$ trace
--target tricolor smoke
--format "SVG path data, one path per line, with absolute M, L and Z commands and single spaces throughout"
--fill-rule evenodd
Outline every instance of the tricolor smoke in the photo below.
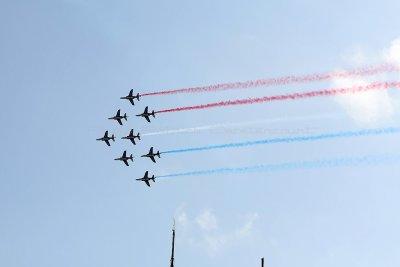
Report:
M 276 138 L 260 140 L 234 143 L 221 144 L 215 145 L 211 145 L 200 147 L 195 147 L 178 149 L 166 151 L 162 152 L 162 154 L 166 154 L 181 153 L 203 151 L 211 150 L 216 149 L 235 148 L 251 146 L 258 145 L 262 145 L 283 143 L 306 142 L 324 140 L 324 139 L 345 138 L 367 136 L 400 133 L 400 128 L 396 127 L 392 127 L 388 128 L 368 129 L 356 131 L 346 131 L 333 133 L 329 133 L 317 135 L 302 136 L 282 138 Z
M 245 173 L 254 172 L 267 172 L 286 171 L 302 169 L 314 169 L 325 168 L 344 167 L 365 166 L 396 163 L 400 161 L 400 154 L 393 154 L 389 155 L 372 155 L 356 157 L 338 158 L 322 160 L 308 161 L 290 162 L 274 164 L 259 165 L 242 167 L 232 168 L 223 168 L 204 170 L 185 172 L 158 176 L 155 178 L 168 178 L 186 176 L 216 175 L 219 174 Z
M 382 65 L 366 67 L 347 71 L 338 71 L 323 73 L 318 73 L 301 76 L 288 76 L 276 78 L 253 80 L 241 82 L 223 83 L 206 86 L 185 88 L 165 90 L 146 93 L 142 93 L 141 96 L 148 96 L 163 95 L 185 93 L 191 93 L 210 92 L 234 89 L 239 89 L 274 86 L 280 85 L 297 84 L 330 80 L 335 78 L 342 78 L 366 76 L 371 76 L 383 73 L 396 72 L 400 70 L 398 66 L 390 64 L 382 64 Z
M 326 96 L 330 96 L 348 94 L 352 94 L 366 92 L 376 90 L 386 90 L 391 88 L 400 89 L 400 82 L 376 82 L 371 84 L 348 87 L 338 88 L 333 88 L 314 91 L 296 93 L 262 97 L 223 101 L 204 104 L 192 106 L 178 107 L 169 109 L 160 110 L 155 113 L 163 113 L 184 111 L 205 109 L 238 105 L 245 105 L 278 101 L 293 100 L 305 99 L 310 98 Z
M 235 127 L 242 127 L 240 128 L 246 127 L 250 125 L 260 124 L 271 123 L 286 121 L 301 121 L 315 119 L 335 119 L 339 117 L 334 114 L 320 114 L 318 115 L 313 115 L 293 117 L 289 117 L 275 118 L 260 120 L 251 121 L 235 123 L 229 123 L 215 124 L 202 126 L 185 128 L 175 129 L 145 133 L 142 134 L 142 136 L 146 136 L 165 135 L 169 134 L 190 133 L 194 133 L 203 131 L 224 130 L 231 129 Z

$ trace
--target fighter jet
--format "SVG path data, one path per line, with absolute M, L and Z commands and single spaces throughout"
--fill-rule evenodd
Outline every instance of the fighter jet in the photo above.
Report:
M 113 117 L 107 118 L 111 120 L 116 120 L 120 125 L 124 125 L 122 123 L 122 119 L 125 119 L 127 122 L 127 119 L 128 115 L 127 117 L 126 112 L 122 117 L 121 115 L 120 108 L 117 112 L 117 114 Z
M 147 157 L 151 159 L 154 163 L 156 163 L 155 158 L 155 156 L 159 156 L 157 157 L 160 158 L 160 153 L 158 150 L 157 153 L 154 153 L 153 151 L 153 147 L 151 147 L 148 154 L 140 156 L 143 157 Z
M 149 188 L 150 186 L 150 181 L 151 179 L 154 183 L 155 181 L 155 177 L 153 174 L 152 177 L 149 177 L 148 175 L 148 171 L 146 171 L 143 177 L 144 178 L 139 178 L 135 180 L 140 181 L 144 181 Z
M 102 138 L 95 139 L 99 141 L 104 141 L 109 147 L 110 145 L 110 144 L 109 140 L 113 140 L 115 143 L 115 137 L 113 133 L 111 137 L 108 136 L 108 132 L 107 130 Z
M 126 151 L 124 151 L 122 156 L 120 158 L 116 158 L 115 160 L 119 160 L 124 162 L 125 164 L 125 165 L 129 166 L 128 161 L 129 160 L 131 160 L 133 163 L 133 157 L 132 153 L 128 158 L 126 152 Z
M 138 92 L 135 97 L 133 94 L 133 89 L 131 89 L 129 95 L 122 97 L 119 98 L 121 99 L 125 99 L 129 100 L 132 105 L 134 105 L 134 99 L 137 99 L 139 102 L 140 98 L 140 94 Z
M 135 138 L 138 138 L 136 139 L 141 140 L 140 135 L 140 133 L 139 133 L 136 135 L 134 135 L 133 130 L 132 128 L 128 136 L 120 138 L 123 139 L 127 139 L 131 141 L 134 145 L 136 145 Z
M 150 114 L 148 111 L 148 107 L 147 105 L 143 113 L 141 114 L 135 115 L 139 117 L 144 117 L 149 123 L 150 121 L 150 116 L 153 116 L 155 119 L 155 113 L 154 109 Z

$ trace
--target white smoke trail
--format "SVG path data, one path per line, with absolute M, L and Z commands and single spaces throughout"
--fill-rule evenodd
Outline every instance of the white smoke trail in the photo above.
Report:
M 305 116 L 291 117 L 286 117 L 267 119 L 235 123 L 227 123 L 208 125 L 195 127 L 175 129 L 145 133 L 141 136 L 150 136 L 163 135 L 185 133 L 194 133 L 203 131 L 220 130 L 225 130 L 230 128 L 239 127 L 243 127 L 251 125 L 260 124 L 281 122 L 288 121 L 300 121 L 314 119 L 337 119 L 338 115 L 331 113 L 326 114 L 312 115 Z

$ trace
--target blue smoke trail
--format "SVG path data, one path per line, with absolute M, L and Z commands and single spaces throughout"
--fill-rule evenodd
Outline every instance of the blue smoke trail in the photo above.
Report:
M 222 144 L 188 148 L 172 150 L 162 152 L 162 154 L 182 153 L 189 152 L 202 151 L 215 149 L 234 148 L 249 146 L 266 144 L 287 143 L 313 141 L 336 138 L 344 138 L 366 136 L 388 134 L 400 133 L 400 128 L 396 127 L 390 127 L 388 128 L 367 129 L 356 131 L 348 131 L 316 135 L 304 136 L 277 138 L 243 142 Z
M 337 158 L 331 159 L 311 161 L 290 162 L 275 164 L 260 165 L 232 168 L 222 168 L 194 171 L 157 176 L 157 178 L 168 178 L 186 176 L 215 175 L 216 174 L 242 173 L 255 172 L 268 172 L 285 171 L 301 169 L 310 169 L 325 168 L 344 167 L 366 165 L 372 165 L 396 163 L 400 161 L 400 154 L 389 154 L 384 155 L 370 155 L 358 157 Z

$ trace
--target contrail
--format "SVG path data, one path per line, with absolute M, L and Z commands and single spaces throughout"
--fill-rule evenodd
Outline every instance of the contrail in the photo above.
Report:
M 392 88 L 400 89 L 400 82 L 376 82 L 371 84 L 340 88 L 333 88 L 314 91 L 296 93 L 280 95 L 259 97 L 257 98 L 249 98 L 234 100 L 230 100 L 210 103 L 192 106 L 187 106 L 168 109 L 160 110 L 155 113 L 164 113 L 184 111 L 205 109 L 238 105 L 242 105 L 271 102 L 276 101 L 294 100 L 310 98 L 326 96 L 330 96 L 346 94 L 352 94 L 371 91 L 374 90 L 386 90 Z
M 193 93 L 210 92 L 234 89 L 239 89 L 274 86 L 280 85 L 297 84 L 330 80 L 334 78 L 343 78 L 365 76 L 371 76 L 383 73 L 397 72 L 400 70 L 398 66 L 391 64 L 383 64 L 379 65 L 371 66 L 345 71 L 335 71 L 323 73 L 317 73 L 300 76 L 294 76 L 294 75 L 275 78 L 263 79 L 246 81 L 242 82 L 224 83 L 217 84 L 206 86 L 164 90 L 139 94 L 143 96 L 168 95 L 172 94 L 187 93 Z
M 216 149 L 235 148 L 257 145 L 261 145 L 283 143 L 303 142 L 337 138 L 345 138 L 367 136 L 379 135 L 386 134 L 394 134 L 400 132 L 400 128 L 396 127 L 390 127 L 388 128 L 367 129 L 356 131 L 346 131 L 331 133 L 322 134 L 316 135 L 303 136 L 280 138 L 276 138 L 260 140 L 234 143 L 211 145 L 200 147 L 195 147 L 179 149 L 171 150 L 162 152 L 162 154 L 184 153 L 189 152 L 203 151 Z
M 302 169 L 312 169 L 325 168 L 344 167 L 365 166 L 372 165 L 396 163 L 400 161 L 400 154 L 385 154 L 383 155 L 371 155 L 356 157 L 348 157 L 329 159 L 310 161 L 289 162 L 274 164 L 265 164 L 233 168 L 228 167 L 226 168 L 222 168 L 184 172 L 157 176 L 157 178 L 168 178 L 186 176 L 217 175 L 215 174 L 247 173 L 252 172 L 267 172 L 286 171 Z
M 266 123 L 270 123 L 288 121 L 296 121 L 296 120 L 300 121 L 314 119 L 334 119 L 338 117 L 337 115 L 333 114 L 322 114 L 318 115 L 312 115 L 306 116 L 290 117 L 272 118 L 270 119 L 258 120 L 247 122 L 231 123 L 227 123 L 208 125 L 195 127 L 175 129 L 145 133 L 141 136 L 146 136 L 165 135 L 170 134 L 187 133 L 191 133 L 203 131 L 207 131 L 237 127 L 242 127 L 257 124 Z

